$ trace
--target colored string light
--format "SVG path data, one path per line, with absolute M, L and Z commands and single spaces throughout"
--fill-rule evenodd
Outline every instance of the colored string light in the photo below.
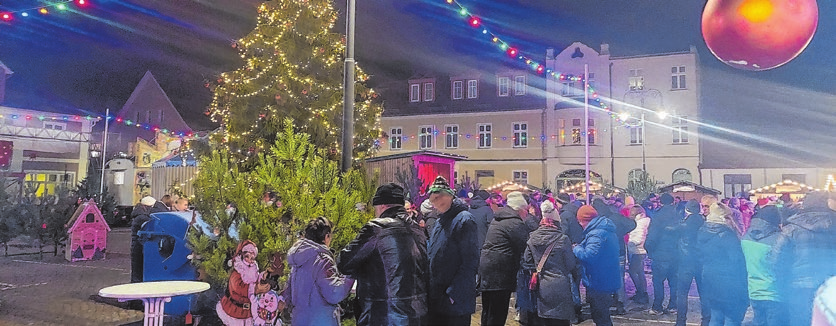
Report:
M 25 18 L 30 16 L 30 11 L 35 11 L 42 15 L 46 15 L 50 13 L 50 9 L 54 8 L 60 11 L 66 11 L 68 8 L 67 4 L 72 3 L 76 4 L 76 7 L 83 8 L 90 4 L 88 0 L 60 0 L 53 3 L 43 5 L 19 10 L 9 11 L 0 10 L 0 20 L 8 22 L 11 21 L 18 16 Z

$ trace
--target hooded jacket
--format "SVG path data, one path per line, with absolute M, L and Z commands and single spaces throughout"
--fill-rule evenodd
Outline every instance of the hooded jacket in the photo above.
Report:
M 472 214 L 477 227 L 477 243 L 480 249 L 484 243 L 489 226 L 494 218 L 494 212 L 487 204 L 485 200 L 477 197 L 471 198 L 469 212 Z
M 535 293 L 538 315 L 543 318 L 571 320 L 575 314 L 572 296 L 570 276 L 576 267 L 576 259 L 572 251 L 572 244 L 569 238 L 557 227 L 542 225 L 531 234 L 524 253 L 523 268 L 530 271 L 534 271 L 548 248 L 552 243 L 556 243 L 544 265 L 540 273 L 539 287 Z
M 672 226 L 672 230 L 679 234 L 679 238 L 677 244 L 678 250 L 680 254 L 680 262 L 691 263 L 697 260 L 696 254 L 697 238 L 699 230 L 705 222 L 705 218 L 700 213 L 695 213 L 693 214 L 689 214 L 682 220 L 679 223 Z
M 775 275 L 775 268 L 772 264 L 771 256 L 771 251 L 781 233 L 780 228 L 776 225 L 771 224 L 764 220 L 759 218 L 752 219 L 749 228 L 741 241 L 741 244 L 745 259 L 748 275 L 748 285 L 749 297 L 751 300 L 772 301 L 782 301 L 780 298 Z
M 428 244 L 430 285 L 428 291 L 429 308 L 436 314 L 456 316 L 469 315 L 475 313 L 476 299 L 476 285 L 475 278 L 479 263 L 479 249 L 477 245 L 477 228 L 472 216 L 467 210 L 466 204 L 459 199 L 454 199 L 453 203 L 448 211 L 440 215 L 432 232 Z
M 516 210 L 506 206 L 496 212 L 494 219 L 489 228 L 481 253 L 479 264 L 480 285 L 479 289 L 483 291 L 497 291 L 504 290 L 513 291 L 516 286 L 516 275 L 520 267 L 520 263 L 529 235 L 528 229 Z
M 779 267 L 777 274 L 778 280 L 782 287 L 781 291 L 792 291 L 792 288 L 815 289 L 836 272 L 836 212 L 826 208 L 811 208 L 789 218 L 784 226 L 775 246 L 773 254 L 776 261 L 775 266 Z
M 637 227 L 637 222 L 622 215 L 614 206 L 608 205 L 599 199 L 593 201 L 593 206 L 599 214 L 608 218 L 612 221 L 616 228 L 616 234 L 617 238 L 622 239 L 619 243 L 619 255 L 623 256 L 626 255 L 626 244 L 623 240 L 626 235 Z
M 705 296 L 712 305 L 717 304 L 729 309 L 746 310 L 749 304 L 746 265 L 742 249 L 736 231 L 724 223 L 706 222 L 700 229 L 697 238 L 700 261 L 703 267 L 701 296 Z
M 643 214 L 638 214 L 635 218 L 635 222 L 637 226 L 628 234 L 628 242 L 627 244 L 628 254 L 635 254 L 646 255 L 645 242 L 650 222 L 650 218 Z
M 601 292 L 614 292 L 620 287 L 622 274 L 619 265 L 619 251 L 618 240 L 615 231 L 615 226 L 611 220 L 603 216 L 599 216 L 590 221 L 583 233 L 584 237 L 582 242 L 573 248 L 574 255 L 577 257 L 584 269 L 583 282 L 585 286 Z
M 359 306 L 357 325 L 415 325 L 427 311 L 427 299 L 428 265 L 425 233 L 418 224 L 408 218 L 402 205 L 385 210 L 379 217 L 371 220 L 361 229 L 357 237 L 342 251 L 337 265 L 339 270 L 357 280 L 357 297 Z
M 291 270 L 288 283 L 288 293 L 284 294 L 290 298 L 292 322 L 296 325 L 331 325 L 336 326 L 340 324 L 340 313 L 337 308 L 339 303 L 348 296 L 355 281 L 340 274 L 337 270 L 332 253 L 326 246 L 307 239 L 301 239 L 290 248 L 287 260 Z

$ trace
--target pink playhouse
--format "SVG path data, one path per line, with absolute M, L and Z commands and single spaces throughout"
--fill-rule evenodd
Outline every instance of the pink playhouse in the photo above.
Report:
M 92 199 L 81 204 L 77 209 L 67 224 L 69 227 L 68 231 L 69 235 L 65 252 L 65 258 L 69 261 L 92 260 L 99 260 L 104 259 L 107 246 L 107 237 L 110 229 L 95 202 Z

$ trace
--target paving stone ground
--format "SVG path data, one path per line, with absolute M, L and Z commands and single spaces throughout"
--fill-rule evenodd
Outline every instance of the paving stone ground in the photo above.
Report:
M 42 259 L 37 255 L 24 255 L 38 250 L 18 244 L 9 248 L 9 257 L 0 257 L 0 326 L 21 326 L 25 325 L 54 326 L 118 325 L 125 326 L 142 325 L 143 312 L 126 308 L 128 304 L 105 304 L 92 299 L 101 288 L 129 282 L 130 258 L 129 260 L 130 232 L 127 228 L 116 228 L 108 235 L 108 257 L 103 261 L 66 262 L 61 253 L 56 257 L 50 253 L 44 254 Z M 635 305 L 628 301 L 626 316 L 613 316 L 614 325 L 631 325 L 668 326 L 674 324 L 675 315 L 650 316 L 645 312 L 648 307 Z M 693 296 L 689 299 L 689 312 L 688 325 L 699 325 L 699 307 L 696 291 L 692 289 Z M 506 325 L 519 326 L 514 319 L 513 300 Z M 472 319 L 472 325 L 479 325 L 481 305 L 477 303 L 477 310 Z M 200 325 L 216 325 L 214 318 L 204 318 Z M 171 319 L 165 325 L 183 325 L 182 321 Z M 743 324 L 751 325 L 751 310 Z M 579 325 L 594 325 L 590 319 Z M 632 284 L 628 281 L 628 295 L 632 290 Z

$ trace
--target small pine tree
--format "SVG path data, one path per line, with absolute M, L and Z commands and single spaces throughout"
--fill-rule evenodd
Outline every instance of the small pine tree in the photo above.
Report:
M 104 191 L 100 193 L 101 185 L 101 170 L 96 168 L 92 160 L 88 166 L 88 176 L 78 184 L 74 190 L 78 198 L 85 199 L 94 199 L 108 224 L 113 225 L 119 223 L 116 219 L 116 199 L 114 195 L 109 192 L 107 186 L 104 187 Z
M 657 191 L 657 181 L 645 171 L 635 171 L 635 177 L 630 179 L 627 186 L 626 192 L 635 199 L 637 203 L 639 203 L 649 196 L 648 195 Z
M 419 176 L 417 168 L 413 165 L 409 165 L 407 169 L 402 169 L 398 167 L 395 174 L 396 183 L 402 186 L 406 192 L 407 199 L 415 206 L 420 206 L 423 202 L 423 201 L 429 197 L 425 189 L 422 189 L 424 182 Z
M 357 204 L 361 203 L 367 208 L 373 194 L 374 188 L 361 171 L 352 169 L 342 174 L 336 162 L 328 158 L 326 153 L 312 144 L 307 134 L 295 132 L 291 121 L 287 119 L 273 146 L 266 152 L 259 153 L 255 167 L 249 171 L 240 171 L 236 159 L 223 149 L 201 160 L 199 173 L 194 181 L 195 195 L 194 204 L 210 230 L 190 232 L 189 243 L 196 256 L 202 258 L 195 263 L 204 271 L 210 283 L 223 286 L 228 278 L 228 268 L 226 263 L 232 256 L 238 242 L 245 239 L 251 240 L 258 244 L 260 249 L 257 259 L 261 267 L 266 266 L 267 258 L 278 252 L 285 253 L 298 238 L 307 222 L 318 216 L 326 216 L 334 225 L 334 237 L 331 244 L 332 248 L 341 248 L 350 242 L 365 222 L 372 217 L 369 209 L 357 210 Z M 262 201 L 262 194 L 268 191 L 276 193 L 281 201 L 281 205 L 266 206 Z M 233 214 L 228 214 L 227 208 L 232 203 L 238 210 Z
M 42 220 L 42 241 L 48 242 L 53 245 L 53 255 L 57 256 L 59 247 L 63 246 L 68 237 L 68 227 L 67 223 L 72 216 L 78 203 L 78 198 L 71 190 L 64 188 L 59 188 L 54 195 L 44 197 L 39 206 L 40 213 L 39 214 Z

